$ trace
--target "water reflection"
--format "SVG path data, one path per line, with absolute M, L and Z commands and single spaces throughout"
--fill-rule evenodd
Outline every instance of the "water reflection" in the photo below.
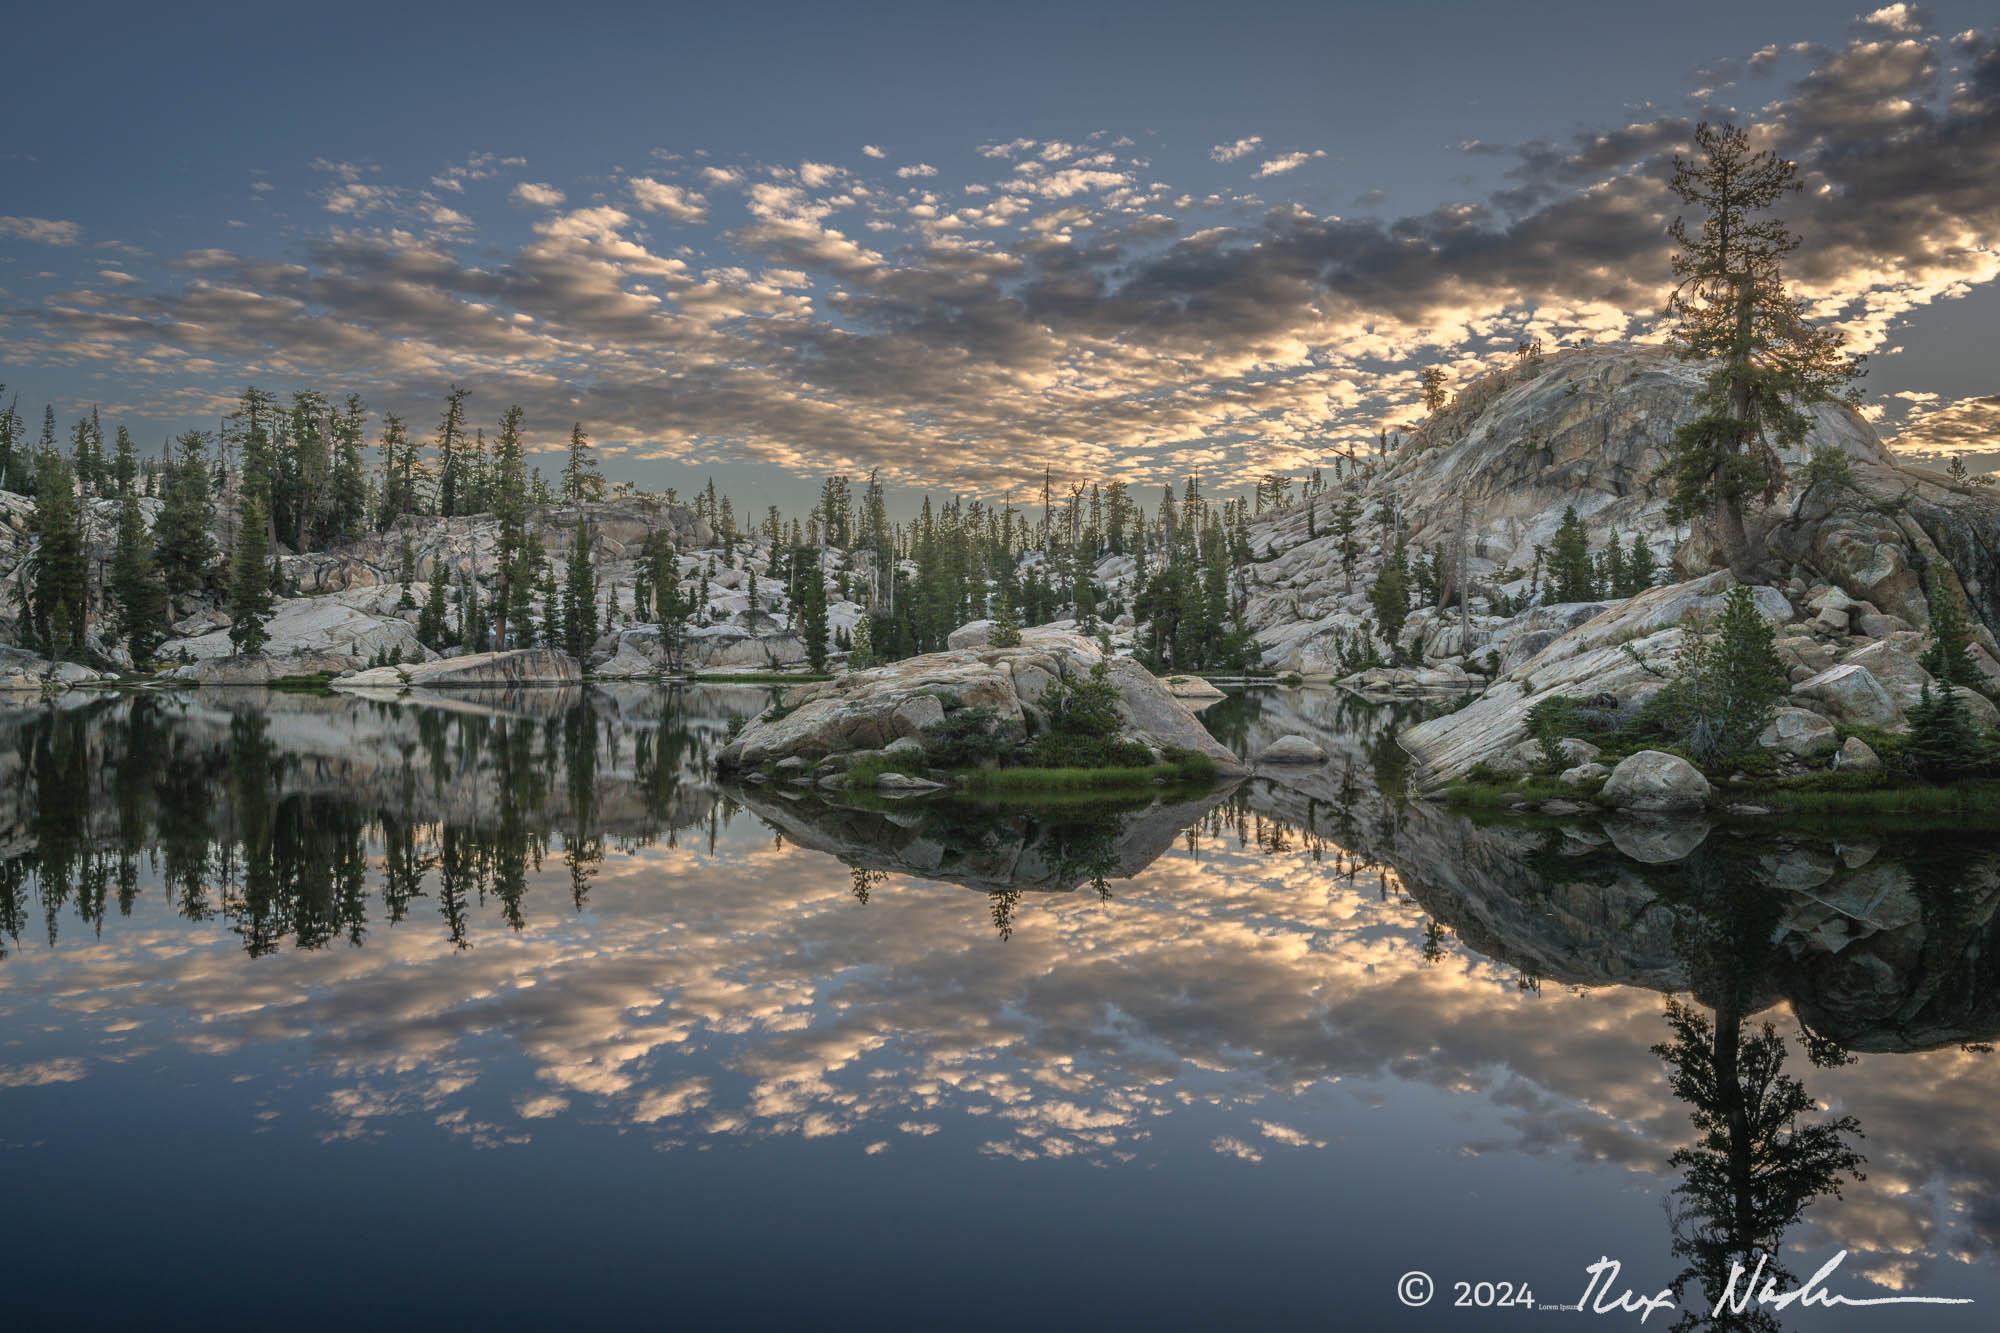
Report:
M 163 1068 L 197 1082 L 210 1061 L 249 1072 L 234 1111 L 263 1128 L 297 1123 L 316 1144 L 449 1134 L 476 1146 L 543 1151 L 558 1123 L 610 1124 L 652 1148 L 849 1142 L 877 1159 L 933 1141 L 988 1158 L 1170 1168 L 1193 1152 L 1248 1167 L 1326 1157 L 1351 1177 L 1382 1153 L 1447 1150 L 1461 1161 L 1549 1159 L 1588 1174 L 1526 1201 L 1548 1216 L 1590 1216 L 1635 1180 L 1646 1195 L 1627 1260 L 1696 1294 L 1748 1253 L 1854 1249 L 1854 1268 L 1893 1289 L 1957 1290 L 2000 1240 L 2000 1132 L 1990 1124 L 2000 866 L 1976 840 L 1768 838 L 1706 826 L 1480 824 L 1398 796 L 1399 757 L 1382 718 L 1333 693 L 1261 692 L 1210 709 L 1217 731 L 1249 755 L 1289 731 L 1314 735 L 1334 756 L 1326 766 L 1261 774 L 1229 792 L 1032 811 L 718 788 L 707 759 L 760 692 L 636 689 L 423 705 L 304 696 L 136 695 L 4 716 L 5 840 L 0 856 L 0 1100 Z M 1358 1136 L 1357 1115 L 1396 1106 L 1399 1126 Z M 1439 1163 L 1418 1182 L 1435 1192 L 1468 1167 Z M 1563 1253 L 1561 1275 L 1597 1256 Z

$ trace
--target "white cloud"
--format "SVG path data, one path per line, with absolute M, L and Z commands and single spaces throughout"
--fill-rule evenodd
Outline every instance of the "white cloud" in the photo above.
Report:
M 822 188 L 835 182 L 845 174 L 844 169 L 830 164 L 807 161 L 802 163 L 799 169 L 799 176 L 802 183 L 810 188 Z
M 881 159 L 887 156 L 886 151 L 880 147 L 872 144 L 864 144 L 861 151 L 864 155 L 873 159 Z
M 56 246 L 70 246 L 80 242 L 82 231 L 80 225 L 74 222 L 22 216 L 0 216 L 0 237 L 7 237 Z
M 932 164 L 918 163 L 898 168 L 897 173 L 898 177 L 909 178 L 934 177 L 938 175 L 938 170 Z
M 1324 150 L 1315 150 L 1310 152 L 1300 151 L 1289 153 L 1263 162 L 1253 174 L 1253 178 L 1265 178 L 1289 172 L 1311 160 L 1326 157 Z
M 1212 148 L 1210 155 L 1213 160 L 1219 162 L 1230 162 L 1250 154 L 1263 144 L 1262 136 L 1248 136 L 1237 140 L 1229 144 L 1217 145 Z
M 695 223 L 705 220 L 707 216 L 705 196 L 679 186 L 643 177 L 633 177 L 627 183 L 635 202 L 644 211 L 662 213 L 677 221 Z
M 526 205 L 544 207 L 557 207 L 565 202 L 566 196 L 562 191 L 548 184 L 529 182 L 522 182 L 515 185 L 510 195 L 516 202 Z

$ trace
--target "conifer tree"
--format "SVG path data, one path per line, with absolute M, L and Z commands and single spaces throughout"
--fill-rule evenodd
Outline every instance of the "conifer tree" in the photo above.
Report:
M 798 613 L 799 631 L 804 643 L 809 665 L 814 672 L 824 672 L 829 655 L 828 610 L 819 555 L 815 549 L 803 546 L 795 549 L 794 559 L 799 571 L 799 589 L 795 603 Z
M 1003 589 L 999 597 L 989 641 L 992 647 L 1011 647 L 1020 645 L 1022 636 L 1018 616 L 1015 611 L 1012 597 Z
M 214 521 L 210 471 L 206 451 L 208 436 L 200 431 L 188 431 L 178 438 L 175 455 L 168 465 L 161 498 L 162 502 L 154 531 L 158 563 L 170 596 L 190 597 L 205 591 L 215 551 L 210 529 Z
M 368 520 L 368 483 L 361 451 L 365 436 L 365 410 L 359 395 L 349 394 L 341 410 L 333 415 L 329 534 L 333 541 L 342 542 L 357 539 L 366 528 Z
M 167 590 L 154 559 L 152 539 L 139 506 L 138 497 L 128 484 L 120 503 L 119 524 L 110 585 L 117 634 L 125 643 L 135 666 L 148 661 L 167 631 Z M 121 427 L 120 438 L 126 440 Z
M 1435 413 L 1445 406 L 1448 397 L 1446 372 L 1439 366 L 1427 366 L 1419 373 L 1419 385 L 1426 412 Z
M 1679 249 L 1672 262 L 1676 283 L 1668 308 L 1680 355 L 1710 365 L 1699 402 L 1700 414 L 1677 430 L 1663 473 L 1672 483 L 1671 515 L 1677 519 L 1707 518 L 1726 562 L 1743 578 L 1755 572 L 1759 554 L 1752 551 L 1744 517 L 1746 505 L 1772 503 L 1785 481 L 1779 450 L 1802 441 L 1810 426 L 1809 404 L 1836 395 L 1860 372 L 1857 363 L 1841 351 L 1839 332 L 1810 324 L 1805 303 L 1786 290 L 1781 264 L 1800 240 L 1766 210 L 1801 187 L 1797 163 L 1751 147 L 1748 134 L 1734 126 L 1701 124 L 1696 131 L 1697 158 L 1676 160 L 1671 189 L 1684 203 L 1701 210 L 1698 232 L 1677 217 L 1668 230 Z
M 562 599 L 563 645 L 565 652 L 579 659 L 586 657 L 598 636 L 597 611 L 597 586 L 588 525 L 578 522 L 566 566 Z
M 573 506 L 604 499 L 604 481 L 592 452 L 592 446 L 578 421 L 573 426 L 566 461 L 560 478 L 565 502 Z M 720 523 L 725 541 L 733 540 L 735 524 L 726 520 L 728 501 L 724 499 L 724 521 Z
M 1934 581 L 1928 598 L 1931 623 L 1932 643 L 1921 656 L 1920 663 L 1937 681 L 1946 686 L 1974 687 L 1978 680 L 1978 671 L 1971 650 L 1971 640 L 1965 613 L 1958 598 L 1939 579 Z
M 449 389 L 444 413 L 437 432 L 436 447 L 438 474 L 438 513 L 448 518 L 468 511 L 460 506 L 464 481 L 461 451 L 464 440 L 465 410 L 464 405 L 469 392 L 454 384 Z
M 116 428 L 114 452 L 110 474 L 115 496 L 122 497 L 132 494 L 139 476 L 139 467 L 135 447 L 127 428 L 121 424 Z
M 443 651 L 449 642 L 449 630 L 447 588 L 449 577 L 441 560 L 434 560 L 431 569 L 427 594 L 417 622 L 416 631 L 419 640 L 433 651 Z
M 1401 634 L 1408 617 L 1410 580 L 1406 545 L 1398 540 L 1370 592 L 1369 598 L 1381 635 L 1390 648 L 1393 660 L 1400 664 L 1402 659 Z
M 245 489 L 240 505 L 237 544 L 232 556 L 228 609 L 231 616 L 230 640 L 240 654 L 258 654 L 268 641 L 267 624 L 273 607 L 268 526 L 261 489 Z
M 1560 603 L 1591 601 L 1596 595 L 1596 579 L 1591 560 L 1587 531 L 1573 506 L 1567 506 L 1550 550 L 1549 573 L 1554 600 Z
M 72 468 L 50 440 L 38 455 L 35 482 L 36 503 L 29 521 L 29 534 L 34 540 L 32 575 L 22 581 L 25 617 L 35 643 L 51 657 L 80 658 L 84 651 L 89 599 L 87 558 L 82 522 Z

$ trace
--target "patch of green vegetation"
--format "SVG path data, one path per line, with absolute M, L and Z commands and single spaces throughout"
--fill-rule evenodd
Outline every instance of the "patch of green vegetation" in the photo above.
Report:
M 2000 780 L 1984 779 L 1942 784 L 1913 783 L 1875 774 L 1845 774 L 1833 772 L 1762 785 L 1746 799 L 1778 814 L 1808 817 L 1854 816 L 1891 817 L 1924 823 L 1947 822 L 1956 826 L 2000 827 Z
M 886 772 L 908 772 L 912 766 L 909 761 L 901 761 L 885 755 L 869 755 L 852 763 L 845 772 L 845 785 L 850 790 L 870 790 L 874 788 L 879 777 Z

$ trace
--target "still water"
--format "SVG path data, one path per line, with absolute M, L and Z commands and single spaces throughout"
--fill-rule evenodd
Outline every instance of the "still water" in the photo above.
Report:
M 1774 837 L 1731 827 L 1483 822 L 1401 798 L 1392 717 L 1325 691 L 1262 691 L 1212 708 L 1210 728 L 1248 755 L 1288 732 L 1316 737 L 1331 763 L 1129 806 L 977 809 L 933 800 L 828 804 L 791 789 L 721 786 L 709 766 L 731 720 L 766 706 L 760 690 L 628 687 L 395 703 L 257 692 L 77 695 L 0 717 L 0 1249 L 10 1260 L 4 1327 L 1543 1327 L 1584 1317 L 1532 1307 L 1577 1302 L 1600 1258 L 1623 1264 L 1598 1294 L 1680 1292 L 1643 1327 L 1696 1326 L 1734 1259 L 1765 1252 L 1782 1291 L 1848 1251 L 1822 1288 L 1854 1299 L 1928 1295 L 1976 1304 L 1755 1310 L 1715 1327 L 1991 1328 L 2000 1314 L 2000 1061 L 1999 863 L 1989 837 L 1849 828 Z M 1420 1308 L 1398 1299 L 1402 1275 L 1421 1270 L 1436 1293 Z M 1628 1311 L 1583 1326 L 1639 1327 Z

